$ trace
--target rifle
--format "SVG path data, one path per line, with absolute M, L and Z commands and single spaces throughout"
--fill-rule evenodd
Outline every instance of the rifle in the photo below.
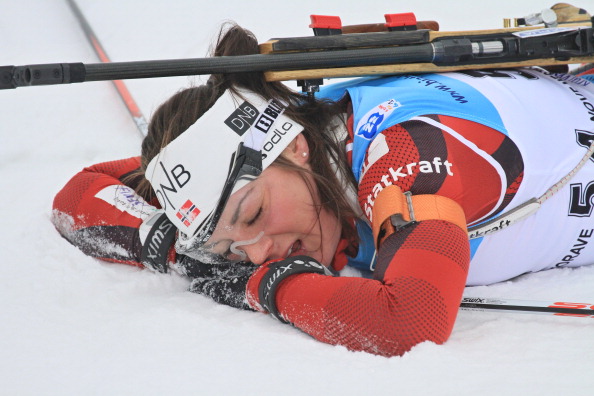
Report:
M 385 24 L 386 31 L 376 31 L 342 34 L 342 26 L 336 25 L 337 17 L 330 18 L 334 25 L 316 24 L 316 20 L 327 21 L 327 17 L 312 17 L 312 26 L 318 36 L 274 39 L 260 44 L 260 54 L 203 58 L 84 64 L 80 63 L 60 63 L 17 66 L 0 66 L 0 89 L 11 89 L 23 86 L 49 85 L 96 81 L 245 72 L 264 72 L 267 81 L 301 80 L 314 88 L 321 78 L 362 76 L 407 73 L 441 72 L 485 68 L 503 68 L 527 66 L 550 66 L 594 62 L 594 31 L 591 16 L 581 9 L 568 17 L 562 13 L 567 9 L 555 10 L 556 5 L 552 9 L 555 15 L 555 22 L 545 21 L 545 28 L 528 25 L 530 18 L 517 18 L 516 22 L 527 26 L 490 30 L 442 32 L 431 29 L 435 24 L 411 22 L 411 14 L 405 14 L 404 18 L 390 16 L 394 21 Z M 363 31 L 360 26 L 349 31 Z

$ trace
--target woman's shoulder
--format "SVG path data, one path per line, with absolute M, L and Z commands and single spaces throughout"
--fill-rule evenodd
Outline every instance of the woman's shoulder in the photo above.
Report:
M 135 156 L 128 158 L 113 160 L 97 163 L 86 167 L 82 170 L 88 172 L 107 173 L 112 175 L 118 177 L 118 175 L 123 175 L 137 169 L 141 166 L 141 160 L 139 156 Z

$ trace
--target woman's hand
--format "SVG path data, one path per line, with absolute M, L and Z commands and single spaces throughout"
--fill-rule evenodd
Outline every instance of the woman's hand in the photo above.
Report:
M 242 262 L 225 264 L 206 264 L 185 256 L 184 255 L 182 260 L 178 261 L 178 266 L 182 267 L 185 274 L 193 279 L 189 289 L 190 291 L 210 297 L 216 302 L 236 308 L 245 309 L 253 309 L 247 304 L 246 293 L 246 286 L 250 277 L 258 267 L 251 263 Z
M 276 290 L 283 280 L 293 275 L 307 273 L 314 273 L 333 276 L 333 274 L 329 269 L 311 257 L 305 256 L 295 256 L 268 262 L 258 268 L 248 282 L 246 291 L 248 304 L 254 309 L 262 312 L 269 313 L 274 317 L 284 323 L 288 323 L 281 315 L 276 306 Z

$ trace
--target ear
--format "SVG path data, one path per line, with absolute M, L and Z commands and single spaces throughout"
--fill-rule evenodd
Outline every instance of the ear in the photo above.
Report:
M 289 160 L 300 167 L 309 168 L 309 161 L 310 157 L 309 148 L 307 141 L 302 133 L 299 133 L 293 140 L 284 150 L 281 155 L 285 158 Z

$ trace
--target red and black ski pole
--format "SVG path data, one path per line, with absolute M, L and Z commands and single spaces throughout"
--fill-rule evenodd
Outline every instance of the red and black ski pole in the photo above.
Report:
M 112 80 L 113 83 L 119 95 L 123 101 L 128 111 L 132 117 L 138 129 L 144 138 L 147 134 L 148 130 L 148 126 L 147 122 L 132 96 L 123 81 L 119 80 Z M 77 5 L 74 0 L 66 0 L 84 32 L 86 37 L 100 60 L 104 63 L 109 63 L 111 62 L 107 54 L 103 48 L 88 22 Z

